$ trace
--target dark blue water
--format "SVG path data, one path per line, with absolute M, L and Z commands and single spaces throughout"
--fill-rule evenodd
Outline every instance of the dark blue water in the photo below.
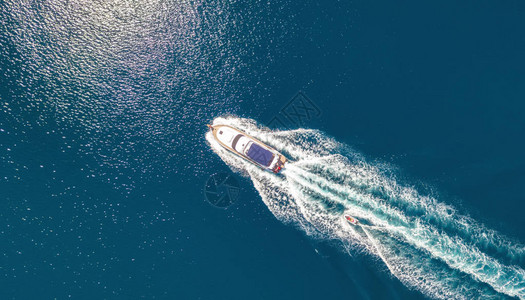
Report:
M 234 3 L 215 1 L 186 3 L 115 1 L 96 3 L 81 1 L 7 1 L 0 3 L 0 295 L 2 299 L 61 298 L 280 299 L 332 299 L 351 296 L 373 299 L 422 299 L 426 294 L 406 288 L 374 257 L 357 253 L 350 257 L 330 241 L 315 240 L 274 218 L 249 180 L 237 175 L 242 190 L 238 201 L 226 210 L 215 208 L 205 201 L 204 186 L 211 173 L 231 171 L 205 142 L 205 125 L 217 116 L 231 114 L 268 123 L 299 90 L 315 103 L 322 114 L 304 120 L 303 128 L 318 128 L 338 141 L 355 147 L 371 161 L 387 162 L 400 168 L 396 176 L 447 203 L 519 244 L 525 242 L 524 193 L 525 170 L 525 72 L 525 3 L 514 1 L 502 3 L 446 1 L 432 4 L 413 1 L 404 3 L 359 1 L 350 3 L 274 2 Z M 525 268 L 525 261 L 517 261 L 517 267 Z

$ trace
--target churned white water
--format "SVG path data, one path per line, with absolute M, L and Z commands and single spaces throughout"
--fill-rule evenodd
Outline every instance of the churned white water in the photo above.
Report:
M 359 153 L 316 130 L 269 131 L 252 120 L 233 117 L 215 119 L 213 124 L 224 124 L 233 126 L 253 136 L 278 150 L 290 159 L 281 175 L 271 174 L 230 153 L 215 142 L 210 132 L 206 137 L 212 148 L 231 168 L 250 178 L 268 209 L 282 222 L 294 224 L 310 236 L 319 239 L 336 239 L 342 242 L 346 251 L 364 253 L 378 257 L 392 274 L 410 288 L 416 288 L 428 296 L 443 299 L 470 299 L 475 298 L 498 299 L 505 295 L 525 299 L 525 272 L 522 267 L 525 257 L 525 247 L 501 235 L 469 217 L 461 215 L 451 206 L 437 201 L 433 197 L 420 194 L 416 189 L 397 182 L 395 177 L 386 171 L 387 167 L 366 161 Z M 346 212 L 361 221 L 362 226 L 351 226 L 342 217 Z

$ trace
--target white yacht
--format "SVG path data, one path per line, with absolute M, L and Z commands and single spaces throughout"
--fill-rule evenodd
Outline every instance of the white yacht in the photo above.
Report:
M 214 138 L 225 148 L 237 155 L 242 157 L 263 169 L 277 173 L 283 168 L 285 163 L 287 160 L 283 155 L 276 150 L 256 139 L 237 129 L 227 125 L 207 125 L 212 132 Z

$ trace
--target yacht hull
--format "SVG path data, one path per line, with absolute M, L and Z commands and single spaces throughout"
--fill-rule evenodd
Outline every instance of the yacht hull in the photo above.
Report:
M 208 125 L 215 140 L 223 147 L 235 154 L 247 160 L 263 169 L 276 173 L 280 172 L 287 161 L 287 158 L 276 150 L 251 136 L 233 127 L 226 125 Z

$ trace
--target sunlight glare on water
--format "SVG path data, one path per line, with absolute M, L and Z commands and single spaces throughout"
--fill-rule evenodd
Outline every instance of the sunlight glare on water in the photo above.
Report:
M 170 158 L 175 149 L 184 149 L 189 144 L 176 133 L 190 128 L 196 119 L 205 120 L 210 113 L 209 100 L 218 98 L 224 99 L 220 109 L 237 110 L 235 88 L 240 81 L 239 72 L 243 65 L 240 54 L 230 41 L 234 33 L 230 20 L 232 16 L 224 3 L 206 4 L 202 2 L 182 1 L 168 5 L 166 1 L 66 1 L 56 0 L 38 3 L 31 1 L 12 1 L 1 5 L 9 15 L 4 21 L 9 29 L 5 38 L 16 50 L 19 56 L 12 60 L 20 69 L 10 70 L 10 78 L 25 88 L 18 91 L 20 106 L 40 115 L 36 120 L 27 120 L 39 124 L 55 124 L 60 128 L 68 128 L 76 132 L 83 145 L 80 151 L 88 155 L 95 155 L 100 164 L 107 166 L 107 171 L 116 167 L 125 168 L 147 177 L 153 171 L 168 172 L 169 165 L 178 164 Z M 190 167 L 181 164 L 182 169 Z

